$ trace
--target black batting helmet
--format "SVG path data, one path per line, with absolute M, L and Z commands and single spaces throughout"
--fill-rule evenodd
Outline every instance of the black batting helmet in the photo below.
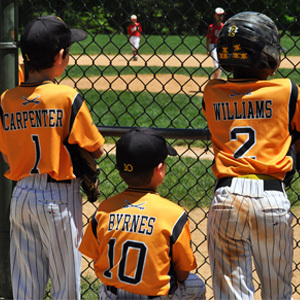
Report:
M 217 52 L 220 66 L 227 71 L 232 71 L 233 66 L 260 69 L 270 69 L 275 72 L 279 66 L 281 59 L 280 52 L 281 54 L 280 38 L 277 27 L 271 19 L 262 13 L 254 12 L 243 12 L 235 15 L 226 21 L 219 35 L 217 43 Z

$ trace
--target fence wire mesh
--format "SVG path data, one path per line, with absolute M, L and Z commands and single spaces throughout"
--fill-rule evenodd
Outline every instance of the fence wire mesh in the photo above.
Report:
M 273 1 L 249 0 L 245 1 L 183 0 L 61 0 L 53 1 L 19 0 L 19 32 L 31 18 L 41 15 L 55 14 L 63 18 L 69 24 L 88 31 L 88 38 L 86 42 L 77 43 L 72 46 L 70 63 L 65 73 L 58 81 L 78 89 L 89 105 L 94 121 L 99 127 L 100 131 L 106 127 L 114 128 L 135 126 L 165 128 L 171 132 L 175 129 L 206 129 L 206 122 L 201 111 L 202 95 L 205 84 L 213 75 L 213 62 L 211 57 L 207 56 L 206 33 L 209 24 L 213 23 L 214 8 L 221 6 L 226 11 L 225 20 L 240 11 L 258 11 L 266 14 L 274 20 L 280 31 L 285 50 L 282 54 L 282 62 L 276 77 L 290 77 L 295 83 L 299 83 L 299 40 L 300 26 L 298 21 L 300 6 L 297 1 Z M 213 157 L 208 136 L 194 139 L 188 136 L 171 134 L 172 138 L 168 138 L 169 142 L 178 149 L 179 159 L 167 158 L 168 171 L 165 183 L 158 189 L 161 195 L 185 207 L 190 218 L 194 252 L 197 258 L 198 266 L 196 270 L 206 284 L 207 292 L 207 299 L 213 299 L 210 269 L 207 250 L 206 225 L 209 204 L 211 200 L 215 178 L 211 171 L 211 166 Z M 101 168 L 101 199 L 107 198 L 123 190 L 125 186 L 115 168 L 114 143 L 118 137 L 106 130 L 105 156 L 99 161 Z M 299 283 L 300 273 L 299 195 L 299 184 L 296 183 L 298 174 L 287 191 L 295 218 L 293 224 L 294 228 L 293 295 L 294 299 L 300 299 Z M 83 258 L 82 277 L 82 299 L 97 299 L 98 289 L 100 284 L 94 274 L 93 264 L 89 259 Z M 136 14 L 142 27 L 142 35 L 137 60 L 132 60 L 132 51 L 128 40 L 127 29 L 132 14 Z M 85 227 L 97 206 L 87 202 L 83 202 L 83 221 Z M 256 296 L 260 296 L 260 283 L 253 268 Z M 222 77 L 226 78 L 229 74 L 223 72 Z M 51 299 L 49 292 L 44 298 Z

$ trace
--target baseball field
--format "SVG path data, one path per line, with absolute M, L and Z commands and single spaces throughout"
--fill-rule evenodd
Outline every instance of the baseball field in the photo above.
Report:
M 193 96 L 196 94 L 202 95 L 203 89 L 208 79 L 208 76 L 196 76 L 173 74 L 152 74 L 134 74 L 120 75 L 83 77 L 80 79 L 75 78 L 76 87 L 83 90 L 94 89 L 101 91 L 112 90 L 129 90 L 133 92 L 141 92 L 146 90 L 153 93 L 157 93 L 161 92 L 173 94 L 181 93 Z M 131 67 L 185 67 L 212 68 L 212 63 L 211 58 L 204 55 L 200 55 L 190 56 L 181 54 L 179 55 L 163 55 L 157 56 L 145 55 L 141 55 L 137 61 L 130 60 L 131 55 L 111 55 L 89 56 L 72 57 L 69 65 L 78 64 L 82 66 L 86 66 L 94 64 L 100 66 Z M 193 242 L 197 247 L 196 255 L 198 263 L 198 267 L 197 272 L 203 276 L 204 280 L 208 278 L 206 282 L 207 286 L 207 299 L 213 299 L 211 286 L 210 271 L 208 262 L 207 243 L 205 239 L 207 215 L 208 208 L 197 208 L 189 212 Z M 294 277 L 293 282 L 296 286 L 300 280 L 300 272 L 297 265 L 300 260 L 300 250 L 295 241 L 294 263 Z M 292 69 L 298 67 L 299 57 L 293 56 L 282 60 L 281 68 Z M 177 148 L 179 153 L 196 159 L 197 155 L 203 154 L 204 149 L 198 148 L 191 151 L 183 146 Z M 84 206 L 84 223 L 87 223 L 88 219 L 95 211 L 95 207 L 91 204 L 87 202 Z M 296 226 L 294 236 L 296 242 L 300 240 L 300 232 L 297 228 L 297 220 L 300 216 L 300 208 L 293 208 L 292 212 L 295 214 L 294 225 Z M 89 268 L 86 259 L 83 259 L 83 276 L 93 276 L 93 270 Z M 61 82 L 68 85 L 74 86 L 74 79 L 65 78 Z M 105 144 L 106 149 L 110 154 L 114 154 L 113 144 Z M 212 156 L 208 151 L 203 159 L 212 159 Z M 256 294 L 256 299 L 260 299 L 259 290 Z M 294 299 L 300 299 L 300 296 L 294 294 Z M 253 277 L 257 279 L 256 272 Z M 257 282 L 254 287 L 258 288 Z
M 150 92 L 157 93 L 163 91 L 170 94 L 183 93 L 190 95 L 194 95 L 202 92 L 208 77 L 173 74 L 151 74 L 149 71 L 149 74 L 138 74 L 109 76 L 101 77 L 97 76 L 91 77 L 86 77 L 76 80 L 76 86 L 81 89 L 87 89 L 94 88 L 98 90 L 106 90 L 110 89 L 117 90 L 124 90 L 128 89 L 131 91 L 140 92 L 146 89 Z M 70 65 L 77 64 L 83 66 L 90 66 L 88 65 L 123 67 L 129 66 L 134 67 L 139 66 L 152 68 L 151 67 L 204 68 L 210 68 L 213 66 L 211 57 L 205 55 L 199 54 L 193 56 L 184 54 L 172 55 L 165 54 L 161 55 L 141 55 L 137 61 L 133 61 L 130 54 L 118 55 L 91 55 L 73 56 L 70 60 Z M 290 56 L 283 59 L 279 68 L 286 69 L 300 68 L 299 63 L 300 60 L 298 56 Z M 62 83 L 74 86 L 74 80 L 65 78 Z

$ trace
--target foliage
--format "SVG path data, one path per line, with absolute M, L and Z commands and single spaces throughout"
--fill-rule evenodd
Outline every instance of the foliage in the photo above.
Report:
M 273 19 L 284 34 L 300 34 L 300 26 L 297 19 L 300 12 L 300 7 L 297 1 L 293 0 L 286 1 L 262 0 L 219 0 L 204 1 L 194 0 L 95 0 L 46 0 L 19 0 L 18 3 L 21 28 L 31 19 L 35 16 L 45 14 L 55 14 L 61 17 L 69 24 L 82 27 L 93 33 L 101 33 L 116 32 L 125 34 L 130 20 L 130 15 L 135 13 L 142 24 L 144 33 L 150 34 L 193 35 L 204 35 L 207 29 L 208 24 L 213 22 L 214 7 L 220 6 L 224 8 L 226 12 L 226 19 L 239 12 L 250 10 L 264 13 Z

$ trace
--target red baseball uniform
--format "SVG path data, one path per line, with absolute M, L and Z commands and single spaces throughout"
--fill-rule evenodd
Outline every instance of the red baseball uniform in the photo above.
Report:
M 129 38 L 131 36 L 136 36 L 140 37 L 141 36 L 142 28 L 140 24 L 140 23 L 136 22 L 138 23 L 131 23 L 128 28 L 128 34 Z
M 217 42 L 218 37 L 219 33 L 223 27 L 225 25 L 222 23 L 213 23 L 215 24 L 210 24 L 207 33 L 206 38 L 210 40 L 210 44 L 216 44 Z

